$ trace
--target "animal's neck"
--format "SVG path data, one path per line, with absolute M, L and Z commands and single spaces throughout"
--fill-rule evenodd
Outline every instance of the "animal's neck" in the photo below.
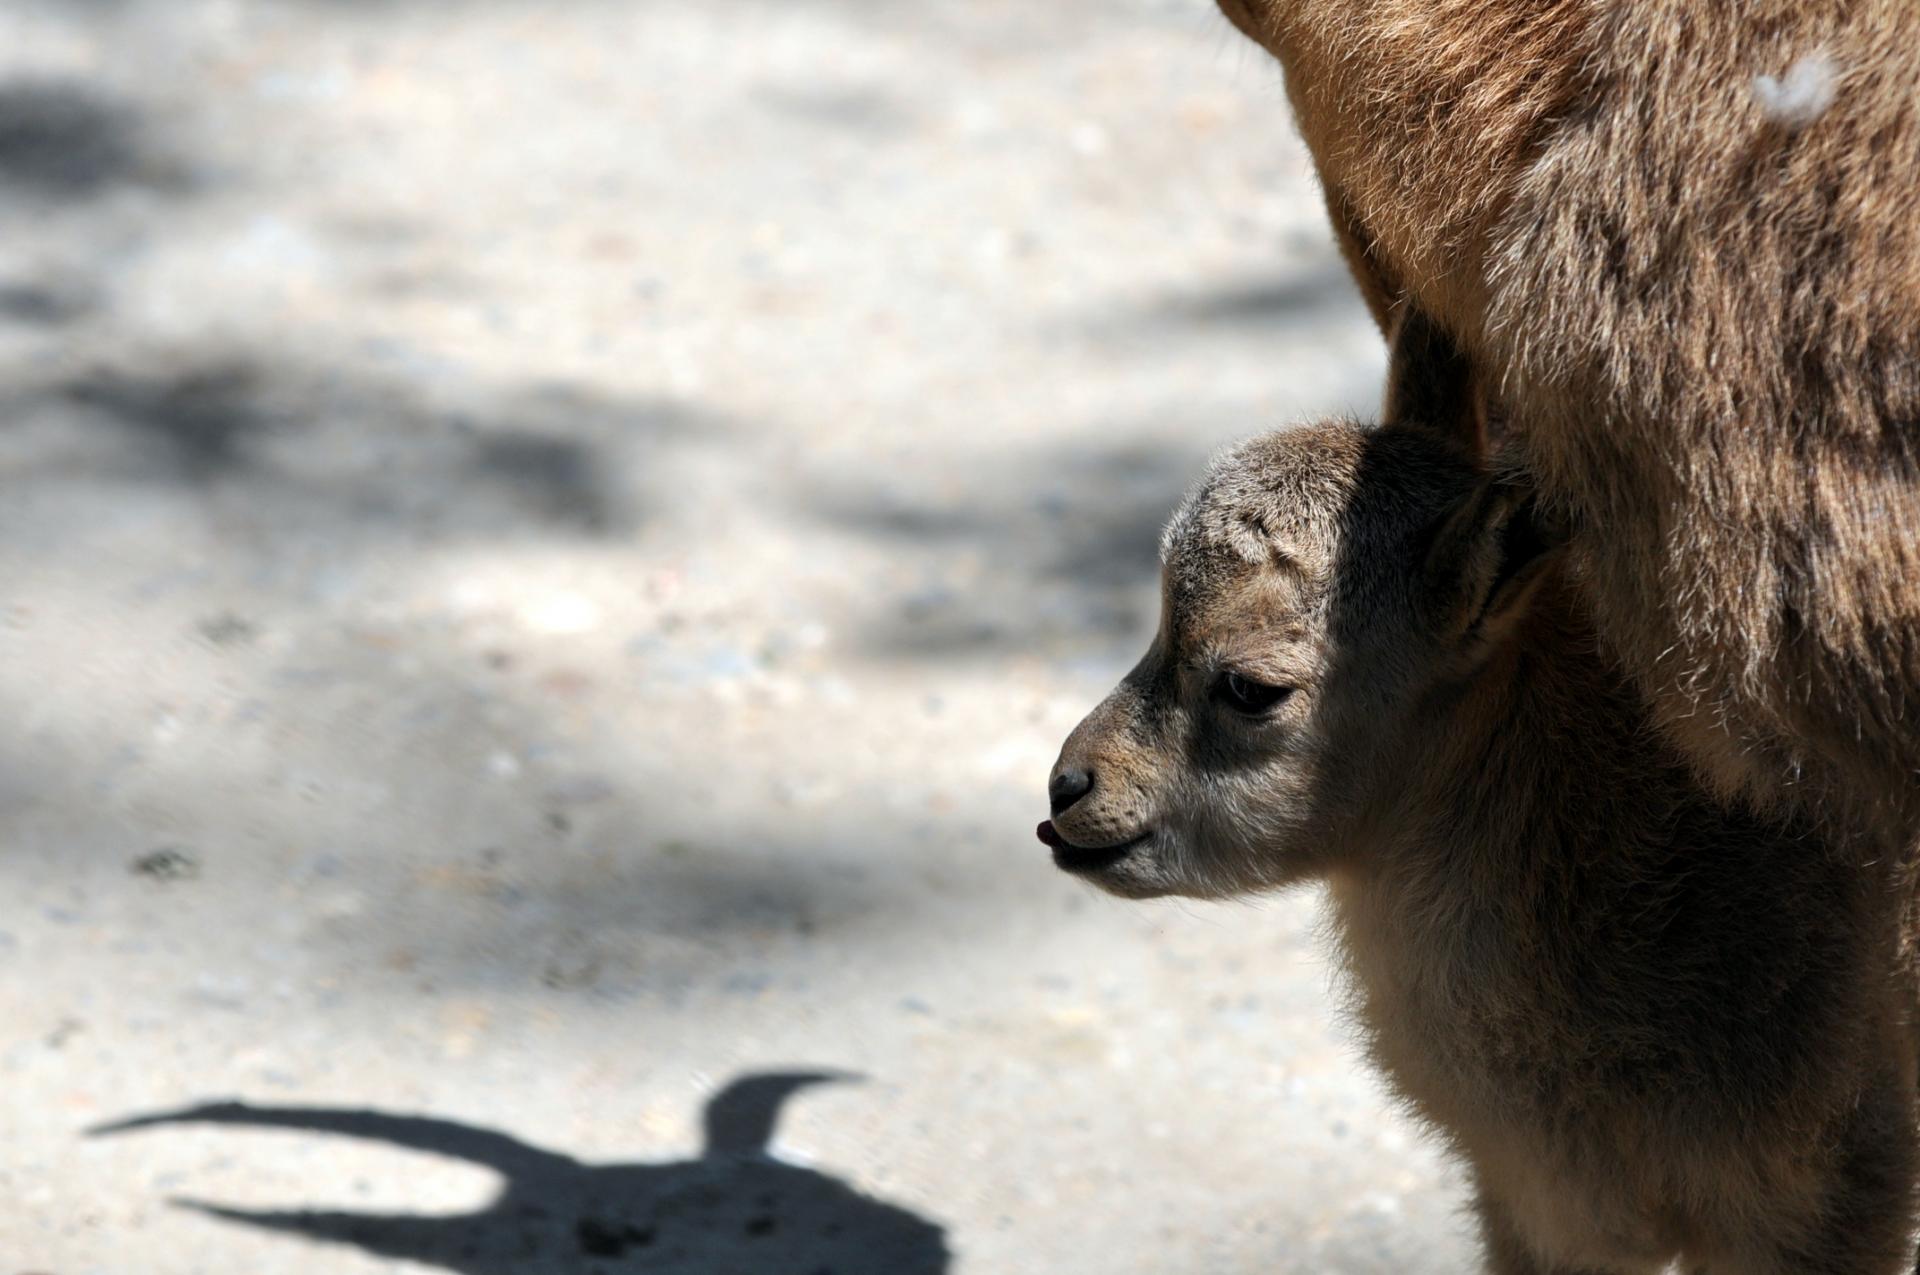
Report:
M 1646 731 L 1644 707 L 1623 677 L 1601 654 L 1567 583 L 1556 574 L 1543 583 L 1529 614 L 1468 683 L 1438 694 L 1390 802 L 1357 859 L 1386 888 L 1439 876 L 1451 885 L 1510 899 L 1514 874 L 1528 872 L 1542 857 L 1578 854 L 1641 820 L 1657 820 L 1684 785 L 1677 762 L 1657 761 L 1661 745 Z
M 1680 826 L 1690 790 L 1679 767 L 1657 759 L 1660 745 L 1644 733 L 1636 696 L 1602 657 L 1561 581 L 1548 580 L 1526 621 L 1467 685 L 1436 701 L 1408 762 L 1364 840 L 1330 878 L 1335 933 L 1372 1027 L 1392 1020 L 1405 1029 L 1373 1038 L 1376 1057 L 1410 1091 L 1431 1097 L 1498 1066 L 1499 1042 L 1518 1040 L 1538 1027 L 1531 1016 L 1556 1003 L 1542 981 L 1542 961 L 1565 944 L 1576 898 L 1614 908 L 1645 854 L 1655 859 Z

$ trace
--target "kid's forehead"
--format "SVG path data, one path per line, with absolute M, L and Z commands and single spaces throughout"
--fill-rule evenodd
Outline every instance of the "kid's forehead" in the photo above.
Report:
M 1273 500 L 1251 501 L 1226 495 L 1215 489 L 1203 489 L 1178 512 L 1163 535 L 1160 554 L 1163 577 L 1185 596 L 1224 592 L 1265 574 L 1309 582 L 1321 575 L 1329 556 L 1326 531 L 1310 513 Z
M 1162 572 L 1163 632 L 1182 646 L 1213 643 L 1225 634 L 1298 627 L 1312 615 L 1319 592 L 1313 575 L 1288 556 L 1279 553 L 1265 562 L 1252 562 L 1234 551 L 1188 546 L 1188 551 L 1170 554 Z

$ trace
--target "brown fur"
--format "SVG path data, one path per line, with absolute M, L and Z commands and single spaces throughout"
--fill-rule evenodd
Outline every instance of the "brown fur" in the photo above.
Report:
M 1719 787 L 1821 816 L 1839 814 L 1828 839 L 1867 859 L 1920 841 L 1920 223 L 1920 13 L 1909 0 L 1631 0 L 1220 0 L 1229 18 L 1278 57 L 1350 262 L 1378 319 L 1409 306 L 1434 315 L 1468 350 L 1484 386 L 1511 418 L 1524 462 L 1571 538 L 1574 576 L 1605 638 L 1698 771 Z M 1808 123 L 1768 115 L 1754 81 L 1818 54 L 1836 70 L 1833 103 Z
M 1645 698 L 1599 647 L 1560 552 L 1534 534 L 1527 492 L 1483 475 L 1459 437 L 1471 437 L 1470 406 L 1447 407 L 1465 371 L 1440 343 L 1402 338 L 1389 403 L 1405 420 L 1371 432 L 1339 421 L 1258 439 L 1220 460 L 1170 526 L 1164 546 L 1164 618 L 1148 655 L 1067 742 L 1055 772 L 1091 781 L 1084 795 L 1060 794 L 1050 834 L 1061 862 L 1114 894 L 1223 896 L 1325 878 L 1359 1023 L 1394 1089 L 1471 1166 L 1491 1271 L 1506 1275 L 1682 1269 L 1749 1275 L 1891 1275 L 1912 1270 L 1915 1171 L 1913 988 L 1897 953 L 1899 897 L 1890 862 L 1861 869 L 1820 851 L 1814 824 L 1710 793 L 1653 728 Z M 1262 714 L 1232 708 L 1227 672 L 1293 692 Z

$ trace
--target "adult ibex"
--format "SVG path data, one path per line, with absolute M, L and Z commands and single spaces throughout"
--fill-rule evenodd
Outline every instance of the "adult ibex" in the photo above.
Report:
M 1565 528 L 1575 580 L 1607 645 L 1650 699 L 1662 728 L 1711 784 L 1822 820 L 1843 858 L 1911 857 L 1920 836 L 1920 214 L 1920 9 L 1909 0 L 1629 0 L 1219 0 L 1229 19 L 1278 58 L 1349 263 L 1378 320 L 1411 308 L 1429 315 L 1465 348 L 1486 406 L 1508 425 L 1547 516 Z

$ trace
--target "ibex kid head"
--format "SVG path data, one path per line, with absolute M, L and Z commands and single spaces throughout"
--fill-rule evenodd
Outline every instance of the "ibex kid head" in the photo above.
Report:
M 1038 828 L 1059 866 L 1118 896 L 1224 896 L 1282 886 L 1314 874 L 1354 846 L 1369 822 L 1392 808 L 1399 775 L 1435 742 L 1421 733 L 1425 709 L 1468 684 L 1513 631 L 1553 554 L 1539 534 L 1523 490 L 1486 472 L 1465 366 L 1445 337 L 1415 314 L 1396 331 L 1385 424 L 1371 429 L 1336 419 L 1258 437 L 1220 455 L 1174 515 L 1162 538 L 1162 615 L 1145 657 L 1067 739 L 1049 779 L 1051 818 Z

